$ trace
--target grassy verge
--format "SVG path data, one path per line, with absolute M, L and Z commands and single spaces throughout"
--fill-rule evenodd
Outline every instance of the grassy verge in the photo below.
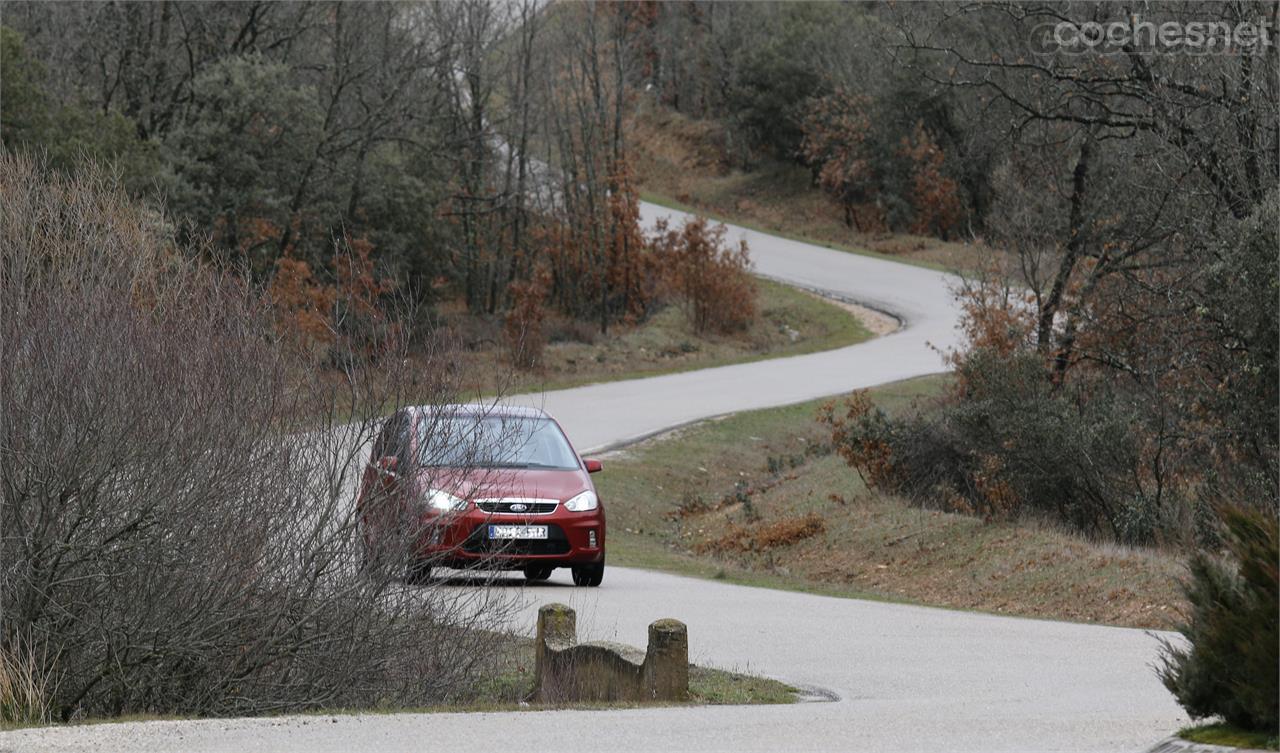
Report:
M 973 517 L 926 509 L 869 493 L 853 470 L 830 451 L 829 438 L 814 420 L 820 401 L 745 413 L 692 426 L 614 453 L 596 483 L 609 507 L 611 562 L 747 584 L 863 598 L 869 597 L 1017 615 L 1164 629 L 1173 627 L 1183 602 L 1176 582 L 1182 571 L 1178 558 L 1171 553 L 1094 543 L 1049 524 L 1030 520 L 984 522 Z M 936 395 L 950 378 L 938 375 L 873 389 L 874 399 L 891 413 Z
M 1250 749 L 1271 750 L 1280 750 L 1280 736 L 1261 733 L 1244 731 L 1225 723 L 1211 723 L 1184 728 L 1178 732 L 1178 736 L 1188 741 L 1206 744 Z
M 519 637 L 505 644 L 505 649 L 494 652 L 491 663 L 486 668 L 486 679 L 476 684 L 470 692 L 437 706 L 413 709 L 390 707 L 374 710 L 379 713 L 398 713 L 406 711 L 429 713 L 476 711 L 544 710 L 550 708 L 607 708 L 633 706 L 637 704 L 614 704 L 594 703 L 551 706 L 523 702 L 533 687 L 535 655 L 533 640 Z M 794 703 L 798 700 L 798 690 L 776 680 L 733 672 L 690 665 L 690 705 L 734 705 Z M 350 713 L 367 713 L 369 710 L 354 710 Z
M 402 707 L 391 703 L 369 708 L 330 708 L 301 712 L 307 715 L 330 716 L 369 714 L 535 711 L 557 708 L 624 708 L 638 705 L 594 703 L 552 705 L 532 704 L 523 702 L 533 685 L 534 643 L 528 638 L 508 639 L 503 648 L 494 651 L 485 672 L 485 678 L 460 695 L 447 699 L 436 705 L 420 707 Z M 790 704 L 799 701 L 799 691 L 784 683 L 767 678 L 727 671 L 690 665 L 690 705 Z M 71 724 L 109 724 L 150 721 L 192 719 L 196 717 L 150 714 L 128 714 L 115 717 L 77 720 Z M 0 730 L 45 726 L 38 724 L 0 725 Z
M 529 644 L 527 664 L 494 676 L 484 683 L 477 695 L 461 700 L 428 707 L 406 708 L 387 706 L 374 709 L 347 709 L 339 711 L 316 711 L 317 715 L 334 714 L 366 714 L 540 711 L 566 708 L 587 709 L 629 708 L 654 704 L 617 703 L 533 704 L 522 701 L 532 686 L 532 644 Z M 687 704 L 656 704 L 661 705 L 730 705 L 789 704 L 799 701 L 799 690 L 776 680 L 690 664 L 689 686 L 690 696 Z
M 464 391 L 469 394 L 516 393 L 567 388 L 592 383 L 629 379 L 810 353 L 852 345 L 870 338 L 871 334 L 857 317 L 834 303 L 780 283 L 757 278 L 758 317 L 745 332 L 726 336 L 694 333 L 677 306 L 668 306 L 640 325 L 612 330 L 608 336 L 599 336 L 591 326 L 556 320 L 549 325 L 552 342 L 546 347 L 541 371 L 510 374 L 499 322 L 459 318 L 456 326 L 471 328 L 460 333 L 465 341 L 485 344 L 461 355 L 463 371 L 469 378 Z

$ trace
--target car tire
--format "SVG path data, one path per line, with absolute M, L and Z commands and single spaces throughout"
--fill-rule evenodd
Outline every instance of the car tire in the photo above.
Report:
M 371 580 L 378 581 L 387 580 L 387 569 L 380 551 L 366 541 L 363 541 L 361 546 L 360 569 L 362 574 Z
M 577 566 L 572 568 L 572 577 L 575 586 L 584 587 L 598 587 L 602 582 L 604 574 L 604 561 L 595 565 Z
M 407 583 L 415 585 L 423 585 L 431 581 L 432 566 L 429 563 L 417 562 L 409 566 L 405 575 L 405 579 Z
M 547 566 L 527 566 L 523 568 L 523 573 L 526 579 L 531 582 L 537 582 L 549 580 L 554 568 Z

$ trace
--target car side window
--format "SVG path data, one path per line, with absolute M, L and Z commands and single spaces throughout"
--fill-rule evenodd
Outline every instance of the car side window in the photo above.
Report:
M 410 422 L 408 413 L 401 411 L 394 414 L 385 421 L 382 428 L 373 445 L 371 456 L 374 461 L 387 456 L 395 456 L 399 463 L 406 462 L 409 448 L 409 428 Z

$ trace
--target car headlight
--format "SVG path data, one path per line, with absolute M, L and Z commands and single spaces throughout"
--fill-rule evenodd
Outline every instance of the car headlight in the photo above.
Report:
M 466 508 L 467 504 L 466 500 L 460 498 L 445 491 L 432 489 L 427 492 L 426 499 L 429 506 L 434 509 L 444 511 L 460 511 Z
M 589 490 L 581 493 L 573 497 L 564 503 L 565 509 L 576 512 L 595 510 L 599 504 L 597 495 L 593 492 Z

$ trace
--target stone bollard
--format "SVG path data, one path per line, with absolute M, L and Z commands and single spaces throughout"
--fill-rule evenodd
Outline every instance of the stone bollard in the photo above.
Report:
M 644 652 L 632 647 L 609 642 L 576 643 L 576 614 L 564 604 L 549 604 L 539 608 L 535 652 L 535 685 L 529 699 L 539 703 L 681 701 L 688 698 L 688 650 L 687 627 L 673 618 L 658 620 L 649 626 L 648 650 Z
M 558 603 L 550 603 L 539 608 L 535 649 L 535 677 L 540 684 L 551 675 L 550 668 L 551 654 L 564 651 L 572 647 L 576 642 L 576 612 L 566 605 Z
M 667 618 L 652 623 L 648 630 L 648 645 L 644 667 L 645 690 L 651 699 L 663 701 L 683 701 L 687 699 L 689 682 L 688 639 L 686 625 L 678 620 Z

